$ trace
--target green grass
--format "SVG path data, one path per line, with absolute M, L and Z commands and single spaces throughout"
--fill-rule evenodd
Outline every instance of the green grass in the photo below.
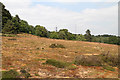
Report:
M 48 59 L 45 64 L 48 64 L 54 66 L 58 68 L 65 68 L 70 69 L 74 69 L 77 68 L 73 65 L 72 64 L 72 63 L 65 62 L 59 61 L 52 59 Z
M 47 59 L 45 59 L 35 59 L 38 61 L 43 61 Z
M 17 35 L 13 34 L 2 34 L 2 36 L 9 37 L 17 37 Z
M 64 68 L 69 65 L 70 65 L 70 64 L 60 61 L 59 61 L 52 59 L 48 59 L 46 62 L 46 64 L 49 64 L 59 68 Z
M 77 67 L 73 65 L 69 65 L 67 68 L 67 69 L 72 70 L 77 69 Z
M 10 70 L 8 71 L 2 71 L 2 78 L 18 78 L 20 76 L 18 72 L 14 70 Z
M 5 78 L 18 78 L 22 77 L 27 78 L 31 77 L 31 76 L 27 71 L 22 69 L 23 70 L 20 70 L 21 73 L 20 74 L 15 70 L 3 71 L 2 72 L 2 76 L 3 80 Z
M 39 74 L 35 73 L 35 76 L 41 76 Z
M 48 47 L 53 48 L 65 48 L 64 45 L 60 44 L 52 44 Z
M 108 66 L 103 66 L 104 69 L 112 71 L 116 71 L 115 70 L 113 67 L 106 65 Z

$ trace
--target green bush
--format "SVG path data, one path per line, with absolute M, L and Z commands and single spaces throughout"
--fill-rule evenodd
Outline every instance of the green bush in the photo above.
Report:
M 18 78 L 20 76 L 19 73 L 14 70 L 10 70 L 8 71 L 2 71 L 2 78 Z
M 66 48 L 61 44 L 52 44 L 48 47 L 53 48 Z
M 70 63 L 59 61 L 52 59 L 48 59 L 45 64 L 53 65 L 54 66 L 60 68 L 65 68 L 71 65 L 71 63 Z

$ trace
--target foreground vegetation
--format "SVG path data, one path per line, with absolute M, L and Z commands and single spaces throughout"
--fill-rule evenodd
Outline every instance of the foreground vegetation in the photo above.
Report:
M 28 78 L 32 76 L 27 72 L 25 71 L 27 70 L 22 69 L 22 71 L 21 69 L 19 73 L 15 70 L 12 69 L 8 71 L 2 71 L 2 77 L 3 79 L 8 78 L 8 79 L 11 78 L 9 79 L 16 78 Z

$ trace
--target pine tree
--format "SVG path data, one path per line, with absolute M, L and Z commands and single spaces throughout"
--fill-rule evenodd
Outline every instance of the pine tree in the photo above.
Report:
M 92 37 L 89 29 L 86 31 L 85 38 L 86 40 L 91 42 L 92 41 Z

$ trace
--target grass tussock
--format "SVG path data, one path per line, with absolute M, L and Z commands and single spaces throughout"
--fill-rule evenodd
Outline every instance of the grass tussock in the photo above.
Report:
M 53 48 L 65 48 L 64 45 L 60 44 L 52 44 L 48 47 Z

